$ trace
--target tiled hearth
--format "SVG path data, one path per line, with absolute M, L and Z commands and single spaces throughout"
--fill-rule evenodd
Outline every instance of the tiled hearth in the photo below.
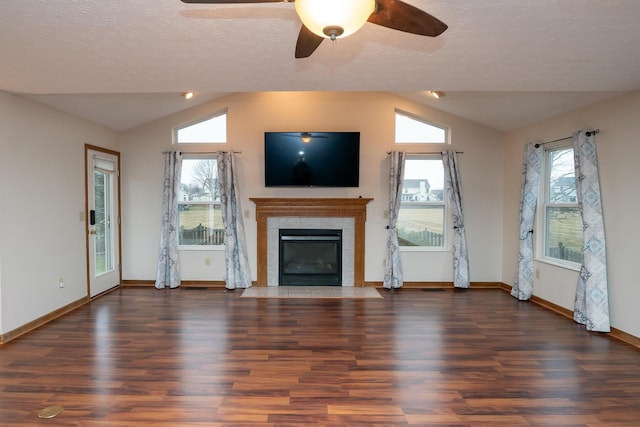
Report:
M 360 287 L 364 285 L 364 250 L 365 246 L 364 225 L 366 218 L 366 204 L 373 199 L 363 198 L 352 199 L 269 198 L 250 198 L 256 205 L 256 219 L 258 224 L 257 243 L 258 257 L 257 286 L 278 286 L 278 230 L 282 228 L 310 228 L 339 229 L 343 230 L 342 287 Z
M 276 287 L 253 287 L 246 289 L 242 292 L 241 297 L 250 298 L 338 298 L 342 299 L 359 298 L 382 298 L 381 294 L 375 288 L 369 287 L 362 288 L 346 287 L 304 286 L 280 286 Z

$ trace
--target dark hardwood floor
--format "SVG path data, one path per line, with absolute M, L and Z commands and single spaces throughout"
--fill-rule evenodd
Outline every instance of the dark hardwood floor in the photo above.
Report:
M 251 299 L 220 289 L 158 291 L 154 289 L 125 288 L 109 294 L 41 328 L 0 347 L 0 426 L 54 425 L 59 426 L 401 426 L 640 426 L 640 350 L 602 334 L 590 333 L 575 323 L 536 305 L 517 301 L 501 290 L 443 291 L 402 290 L 382 292 L 384 299 Z M 62 405 L 64 412 L 52 420 L 38 420 L 37 411 L 51 405 Z

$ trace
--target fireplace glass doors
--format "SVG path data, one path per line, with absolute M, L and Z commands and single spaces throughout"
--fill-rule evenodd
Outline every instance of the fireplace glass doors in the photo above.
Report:
M 342 286 L 342 230 L 316 229 L 279 229 L 279 286 Z

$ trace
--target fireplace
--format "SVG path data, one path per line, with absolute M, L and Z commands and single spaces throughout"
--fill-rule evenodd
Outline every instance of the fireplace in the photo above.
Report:
M 342 230 L 328 229 L 279 229 L 279 266 L 278 270 L 279 284 L 293 286 L 342 286 Z
M 256 204 L 257 238 L 257 286 L 279 286 L 279 245 L 279 229 L 342 229 L 342 286 L 364 287 L 364 262 L 366 206 L 372 199 L 357 197 L 359 198 L 250 198 Z

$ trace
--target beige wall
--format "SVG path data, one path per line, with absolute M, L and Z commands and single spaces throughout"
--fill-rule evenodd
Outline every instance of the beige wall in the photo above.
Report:
M 172 149 L 171 128 L 204 117 L 224 108 L 228 108 L 228 144 L 224 148 L 243 152 L 238 158 L 242 209 L 250 211 L 250 218 L 244 218 L 253 279 L 256 279 L 256 235 L 255 208 L 249 197 L 370 197 L 374 199 L 368 206 L 366 229 L 365 281 L 382 281 L 386 239 L 384 211 L 388 209 L 387 182 L 388 167 L 387 152 L 394 149 L 405 149 L 409 151 L 440 151 L 441 146 L 416 145 L 399 147 L 394 144 L 394 108 L 399 108 L 451 128 L 452 147 L 465 153 L 460 156 L 470 252 L 471 276 L 473 281 L 499 281 L 501 276 L 503 145 L 503 137 L 501 133 L 460 118 L 386 93 L 316 93 L 271 92 L 234 94 L 121 134 L 123 181 L 123 278 L 131 280 L 150 280 L 155 278 L 158 251 L 162 169 L 162 151 Z M 360 188 L 321 188 L 301 189 L 264 187 L 263 145 L 264 131 L 361 131 Z M 452 281 L 450 252 L 412 252 L 402 254 L 406 281 Z M 221 251 L 190 251 L 181 253 L 183 280 L 223 280 L 224 255 Z M 207 257 L 213 261 L 209 267 L 204 264 Z M 216 151 L 218 146 L 207 147 Z
M 520 179 L 523 146 L 527 141 L 556 139 L 583 128 L 601 128 L 597 140 L 608 250 L 612 326 L 640 337 L 640 319 L 635 306 L 640 297 L 635 256 L 640 232 L 633 224 L 640 201 L 635 195 L 637 179 L 633 162 L 640 157 L 639 93 L 618 98 L 503 135 L 499 132 L 387 93 L 258 93 L 234 94 L 120 134 L 20 97 L 0 92 L 0 315 L 0 333 L 5 333 L 86 296 L 85 225 L 79 218 L 84 209 L 84 143 L 122 151 L 123 278 L 153 280 L 157 263 L 163 150 L 172 149 L 171 128 L 228 107 L 230 149 L 243 151 L 239 158 L 242 205 L 251 215 L 245 220 L 253 276 L 255 280 L 256 230 L 254 207 L 248 197 L 372 197 L 366 227 L 367 250 L 365 278 L 369 281 L 382 281 L 386 237 L 384 212 L 387 208 L 387 151 L 400 148 L 410 151 L 432 151 L 434 147 L 393 145 L 393 108 L 399 108 L 452 128 L 453 148 L 464 152 L 461 158 L 472 281 L 514 281 L 517 256 Z M 361 187 L 353 189 L 277 189 L 263 187 L 263 131 L 328 131 L 353 130 L 361 132 Z M 540 276 L 535 285 L 535 295 L 572 310 L 576 272 L 537 262 Z M 403 253 L 406 281 L 451 281 L 451 256 L 445 252 Z M 186 252 L 182 259 L 185 280 L 222 280 L 223 252 Z M 57 278 L 64 277 L 66 288 L 58 289 Z M 207 256 L 213 260 L 211 267 L 204 264 Z
M 518 245 L 518 216 L 523 150 L 524 145 L 530 141 L 546 141 L 570 135 L 576 130 L 600 128 L 600 132 L 596 137 L 608 259 L 608 280 L 612 326 L 635 336 L 640 336 L 640 318 L 637 307 L 640 297 L 640 284 L 637 255 L 640 229 L 634 225 L 640 206 L 637 190 L 639 183 L 637 162 L 640 157 L 640 93 L 636 92 L 563 115 L 510 133 L 506 135 L 504 178 L 504 252 L 503 281 L 512 284 L 516 276 Z M 578 273 L 536 260 L 536 267 L 539 271 L 539 278 L 535 280 L 534 294 L 572 311 Z
M 117 134 L 113 131 L 20 97 L 0 91 L 0 194 L 0 333 L 5 333 L 52 312 L 87 295 L 84 221 L 79 220 L 85 209 L 84 160 L 84 143 L 117 149 Z M 65 288 L 58 288 L 58 280 L 63 277 Z

